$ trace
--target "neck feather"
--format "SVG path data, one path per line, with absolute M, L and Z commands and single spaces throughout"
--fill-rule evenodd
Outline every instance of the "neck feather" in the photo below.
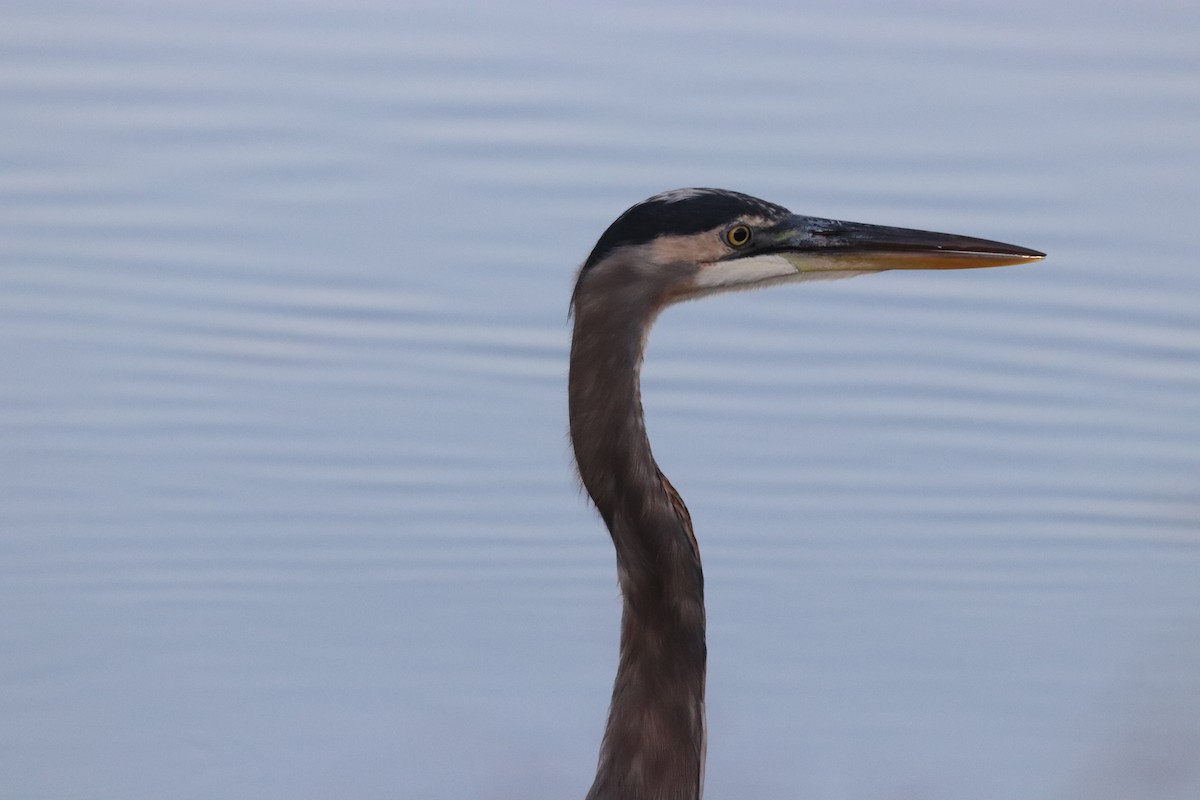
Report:
M 705 745 L 704 696 L 706 650 L 702 571 L 699 554 L 685 505 L 654 463 L 641 410 L 639 373 L 645 338 L 658 308 L 640 292 L 594 291 L 608 302 L 586 302 L 586 293 L 577 292 L 569 385 L 571 437 L 582 482 L 608 527 L 614 543 L 623 602 L 619 664 L 597 775 L 587 800 L 698 800 L 702 791 Z M 629 285 L 628 276 L 617 276 L 616 286 Z M 591 275 L 592 280 L 610 280 L 612 275 Z

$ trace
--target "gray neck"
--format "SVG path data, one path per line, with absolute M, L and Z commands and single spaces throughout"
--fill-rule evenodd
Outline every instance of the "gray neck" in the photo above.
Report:
M 619 664 L 597 774 L 587 800 L 697 800 L 701 796 L 705 753 L 704 691 L 706 649 L 702 566 L 687 511 L 681 499 L 662 475 L 652 456 L 641 409 L 639 373 L 645 336 L 658 308 L 640 292 L 598 291 L 593 294 L 605 301 L 582 302 L 586 294 L 577 291 L 569 386 L 571 436 L 582 481 L 608 527 L 614 543 L 623 602 Z M 600 281 L 614 276 L 589 276 Z

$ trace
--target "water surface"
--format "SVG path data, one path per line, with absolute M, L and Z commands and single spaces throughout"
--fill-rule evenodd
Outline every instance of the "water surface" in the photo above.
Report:
M 1113 9 L 1069 3 L 762 5 L 751 10 L 713 5 L 416 4 L 9 3 L 0 17 L 0 795 L 25 798 L 581 798 L 589 785 L 615 664 L 619 607 L 610 542 L 571 476 L 565 417 L 566 310 L 574 271 L 606 224 L 630 204 L 667 187 L 717 185 L 753 193 L 805 213 L 991 237 L 1048 251 L 1041 265 L 947 274 L 899 273 L 732 296 L 671 309 L 655 329 L 645 370 L 645 402 L 657 458 L 690 505 L 705 559 L 710 626 L 708 798 L 1196 798 L 1200 787 L 1200 286 L 1194 216 L 1200 200 L 1200 11 L 1164 2 Z

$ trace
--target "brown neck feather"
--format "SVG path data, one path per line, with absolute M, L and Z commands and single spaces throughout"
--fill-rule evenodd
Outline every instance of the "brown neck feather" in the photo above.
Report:
M 607 525 L 614 543 L 623 602 L 619 666 L 596 776 L 587 800 L 699 800 L 702 788 L 705 751 L 704 693 L 706 648 L 701 561 L 685 506 L 653 460 L 641 410 L 639 373 L 645 338 L 659 307 L 644 285 L 624 292 L 636 275 L 618 273 L 622 264 L 585 279 L 613 283 L 576 294 L 569 391 L 571 437 L 582 482 Z M 636 264 L 623 267 L 636 273 Z

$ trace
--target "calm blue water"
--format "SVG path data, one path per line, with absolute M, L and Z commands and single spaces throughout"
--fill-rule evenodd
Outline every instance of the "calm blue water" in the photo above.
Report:
M 615 664 L 619 604 L 609 538 L 575 486 L 565 432 L 566 310 L 574 270 L 605 226 L 628 205 L 667 187 L 716 185 L 750 192 L 806 213 L 999 238 L 1050 252 L 1042 265 L 960 273 L 898 273 L 718 298 L 668 311 L 653 334 L 643 388 L 656 455 L 691 507 L 707 568 L 710 627 L 708 798 L 1118 799 L 1200 797 L 1200 282 L 1195 215 L 1200 192 L 1200 8 L 1174 4 L 1005 3 L 654 5 L 336 3 L 6 3 L 0 22 L 0 796 L 16 798 L 581 798 L 589 786 Z

